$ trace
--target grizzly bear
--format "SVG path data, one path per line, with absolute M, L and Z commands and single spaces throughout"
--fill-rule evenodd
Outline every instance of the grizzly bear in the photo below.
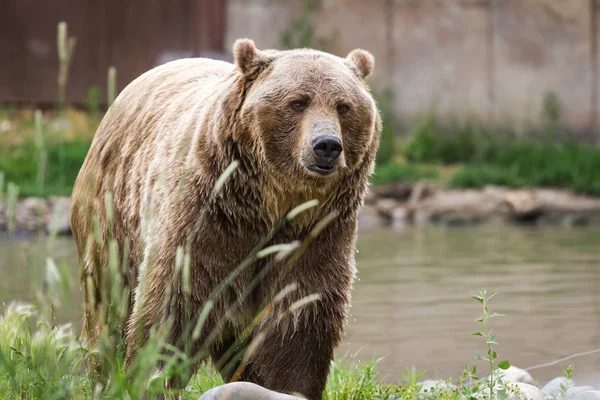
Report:
M 233 45 L 234 63 L 198 58 L 173 61 L 144 73 L 122 91 L 101 122 L 74 188 L 71 224 L 81 260 L 85 298 L 84 334 L 93 343 L 99 332 L 100 287 L 107 275 L 109 239 L 116 243 L 120 254 L 125 254 L 127 270 L 123 278 L 131 293 L 126 311 L 127 324 L 123 331 L 127 365 L 131 365 L 153 328 L 167 326 L 166 343 L 196 359 L 194 366 L 202 359 L 200 353 L 210 356 L 225 380 L 249 381 L 280 392 L 299 393 L 310 399 L 321 399 L 334 353 L 345 326 L 354 274 L 358 214 L 372 172 L 381 129 L 380 115 L 366 82 L 374 67 L 373 55 L 359 48 L 343 58 L 311 49 L 259 51 L 252 40 L 240 39 Z M 266 251 L 256 254 L 259 243 L 263 247 L 287 243 L 288 254 Z M 288 213 L 296 207 L 316 199 L 292 219 Z M 188 275 L 182 278 L 182 263 L 187 265 Z

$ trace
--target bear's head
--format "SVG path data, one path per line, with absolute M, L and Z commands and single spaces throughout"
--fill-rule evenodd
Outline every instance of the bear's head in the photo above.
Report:
M 234 56 L 236 69 L 243 91 L 238 109 L 243 127 L 234 138 L 239 141 L 249 141 L 268 167 L 277 172 L 278 177 L 287 178 L 297 186 L 308 181 L 314 185 L 315 180 L 327 187 L 326 182 L 334 182 L 360 168 L 368 161 L 367 169 L 369 173 L 380 134 L 380 120 L 375 102 L 368 89 L 365 80 L 372 72 L 374 64 L 373 56 L 366 51 L 359 49 L 353 51 L 345 58 L 310 49 L 303 49 L 284 51 L 258 50 L 251 39 L 239 39 L 234 45 Z

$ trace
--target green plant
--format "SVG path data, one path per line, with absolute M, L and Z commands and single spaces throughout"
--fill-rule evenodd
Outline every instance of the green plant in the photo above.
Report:
M 4 172 L 1 169 L 0 171 L 0 205 L 2 205 L 4 201 L 4 196 L 3 192 L 4 188 L 5 176 Z
M 411 399 L 418 391 L 418 387 L 417 383 L 404 385 L 385 385 L 378 382 L 378 375 L 374 368 L 379 360 L 368 362 L 362 365 L 352 368 L 342 361 L 333 364 L 329 375 L 326 389 L 323 398 L 326 400 L 344 400 L 367 399 Z
M 33 141 L 29 141 L 17 146 L 7 146 L 0 148 L 0 171 L 4 171 L 5 181 L 19 182 L 20 196 L 37 196 L 46 197 L 52 195 L 61 195 L 65 196 L 71 194 L 73 184 L 91 143 L 90 139 L 83 139 L 66 141 L 62 144 L 55 139 L 47 138 L 41 147 Z M 64 168 L 59 168 L 61 161 Z
M 389 164 L 378 165 L 376 168 L 374 173 L 371 178 L 371 182 L 376 185 L 380 185 L 397 182 L 404 182 L 415 183 L 422 180 L 430 180 L 439 178 L 439 170 L 434 166 L 425 166 L 407 163 L 387 163 Z
M 440 142 L 441 138 L 438 135 L 438 124 L 436 119 L 429 115 L 427 118 L 423 118 L 415 124 L 406 140 L 404 141 L 402 151 L 407 160 L 411 162 L 426 162 L 439 161 L 440 157 Z
M 47 160 L 47 152 L 45 146 L 45 141 L 43 127 L 43 121 L 42 114 L 41 110 L 36 110 L 35 115 L 35 139 L 34 141 L 36 149 L 36 153 L 38 154 L 38 167 L 36 179 L 36 184 L 38 192 L 43 192 L 46 172 Z
M 565 369 L 563 370 L 564 378 L 560 385 L 560 389 L 559 392 L 554 394 L 553 397 L 554 400 L 565 400 L 569 398 L 568 393 L 569 389 L 572 384 L 573 367 L 570 365 Z
M 66 88 L 68 80 L 68 75 L 71 62 L 73 57 L 73 53 L 75 48 L 76 40 L 74 37 L 68 37 L 67 26 L 66 22 L 63 21 L 58 24 L 57 44 L 59 63 L 59 71 L 57 80 L 58 86 L 58 110 L 64 110 Z
M 541 119 L 545 132 L 551 137 L 557 137 L 560 133 L 565 133 L 562 123 L 563 108 L 557 93 L 553 91 L 549 91 L 544 94 L 541 112 Z
M 117 72 L 115 67 L 111 66 L 108 71 L 107 86 L 107 103 L 109 108 L 113 104 L 116 98 L 117 94 Z
M 378 165 L 384 165 L 390 163 L 393 159 L 397 151 L 396 147 L 397 125 L 392 108 L 393 92 L 389 87 L 381 91 L 374 91 L 374 96 L 377 102 L 381 117 L 382 117 L 382 128 L 380 144 L 376 157 L 376 161 Z
M 493 165 L 483 164 L 481 165 L 470 165 L 462 167 L 450 176 L 449 183 L 451 187 L 462 188 L 481 188 L 487 185 L 500 185 L 512 187 L 520 187 L 527 186 L 527 181 L 519 176 L 518 171 L 514 168 L 509 168 Z
M 86 93 L 86 109 L 88 113 L 96 118 L 100 115 L 100 88 L 96 85 L 94 85 L 89 87 Z
M 461 165 L 449 176 L 450 186 L 463 188 L 484 186 L 488 184 L 497 184 L 515 187 L 534 186 L 549 186 L 569 188 L 577 192 L 592 194 L 600 194 L 600 178 L 596 172 L 600 166 L 600 149 L 572 138 L 558 137 L 548 130 L 533 132 L 520 138 L 509 127 L 491 131 L 476 121 L 460 123 L 454 122 L 442 127 L 436 119 L 430 116 L 419 121 L 403 144 L 402 151 L 407 161 L 413 164 L 421 163 L 451 165 Z
M 510 366 L 509 360 L 496 361 L 498 356 L 493 346 L 499 345 L 494 335 L 488 321 L 493 318 L 506 316 L 497 312 L 490 313 L 488 306 L 489 302 L 495 295 L 488 295 L 486 290 L 482 289 L 479 294 L 471 297 L 482 305 L 482 316 L 475 321 L 481 323 L 484 329 L 473 333 L 473 335 L 481 337 L 485 340 L 486 346 L 486 352 L 484 355 L 476 354 L 473 359 L 487 361 L 489 368 L 489 376 L 485 382 L 476 377 L 476 367 L 466 367 L 464 372 L 460 379 L 462 387 L 462 393 L 468 398 L 475 398 L 480 394 L 484 396 L 487 388 L 487 397 L 489 400 L 496 399 L 504 399 L 508 398 L 508 390 L 505 385 L 500 374 L 495 373 L 496 367 L 502 370 L 507 370 Z M 476 383 L 469 386 L 466 382 L 472 383 L 474 380 Z
M 9 232 L 14 232 L 14 221 L 17 203 L 19 192 L 19 186 L 9 181 L 7 187 L 7 191 L 5 209 L 7 223 L 7 227 Z

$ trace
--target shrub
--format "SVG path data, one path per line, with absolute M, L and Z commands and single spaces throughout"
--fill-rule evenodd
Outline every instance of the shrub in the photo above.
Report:
M 556 123 L 550 118 L 552 128 L 545 131 L 534 131 L 522 138 L 517 138 L 512 130 L 506 129 L 493 132 L 487 130 L 477 123 L 454 124 L 444 130 L 435 119 L 428 117 L 417 124 L 404 144 L 403 149 L 404 156 L 411 162 L 428 163 L 445 165 L 454 164 L 465 164 L 450 176 L 450 185 L 457 187 L 480 187 L 486 184 L 496 184 L 516 187 L 531 186 L 548 186 L 569 188 L 578 192 L 592 194 L 600 194 L 600 176 L 597 172 L 600 167 L 600 149 L 571 138 L 557 137 Z
M 45 165 L 41 165 L 38 161 L 40 151 L 33 141 L 28 141 L 18 146 L 11 146 L 0 148 L 0 171 L 4 171 L 6 182 L 17 182 L 20 187 L 20 195 L 26 196 L 70 195 L 74 183 L 91 143 L 90 139 L 79 139 L 60 143 L 52 142 L 45 145 L 46 158 Z M 39 168 L 43 169 L 43 180 L 41 185 L 38 181 Z
M 376 99 L 382 120 L 382 128 L 380 144 L 376 157 L 376 161 L 378 165 L 386 165 L 392 161 L 397 152 L 396 145 L 397 126 L 392 109 L 392 100 L 393 92 L 389 88 L 379 92 L 374 91 L 374 96 Z
M 430 166 L 422 166 L 406 163 L 399 164 L 395 163 L 394 164 L 390 163 L 382 166 L 378 166 L 374 174 L 371 178 L 371 182 L 376 185 L 386 184 L 396 182 L 407 182 L 414 183 L 426 179 L 435 179 L 439 178 L 439 171 L 436 167 Z

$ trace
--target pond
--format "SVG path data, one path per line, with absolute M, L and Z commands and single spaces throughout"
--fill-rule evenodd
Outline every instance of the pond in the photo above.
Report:
M 514 365 L 524 368 L 553 361 L 563 357 L 600 348 L 600 228 L 580 228 L 576 229 L 483 226 L 463 228 L 412 228 L 398 231 L 382 230 L 361 230 L 357 256 L 358 276 L 354 286 L 352 311 L 339 354 L 357 362 L 383 357 L 377 368 L 386 381 L 392 383 L 401 379 L 404 368 L 414 366 L 418 371 L 427 370 L 423 378 L 440 378 L 457 377 L 466 365 L 473 365 L 473 355 L 485 353 L 484 340 L 471 334 L 482 328 L 475 321 L 481 314 L 481 305 L 470 297 L 482 288 L 499 293 L 491 300 L 490 309 L 507 315 L 490 321 L 499 344 L 496 349 L 500 359 L 508 359 Z M 58 238 L 50 246 L 42 239 L 14 240 L 0 239 L 0 303 L 16 299 L 36 302 L 45 289 L 42 283 L 46 269 L 46 257 L 51 256 L 70 283 L 62 289 L 66 295 L 54 312 L 57 322 L 72 321 L 79 330 L 82 310 L 82 294 L 79 289 L 75 247 L 71 238 Z M 573 363 L 577 385 L 596 384 L 600 381 L 600 353 L 575 358 L 557 365 L 531 370 L 536 379 L 543 381 L 562 374 L 561 368 Z M 478 364 L 478 371 L 486 371 L 484 364 Z

